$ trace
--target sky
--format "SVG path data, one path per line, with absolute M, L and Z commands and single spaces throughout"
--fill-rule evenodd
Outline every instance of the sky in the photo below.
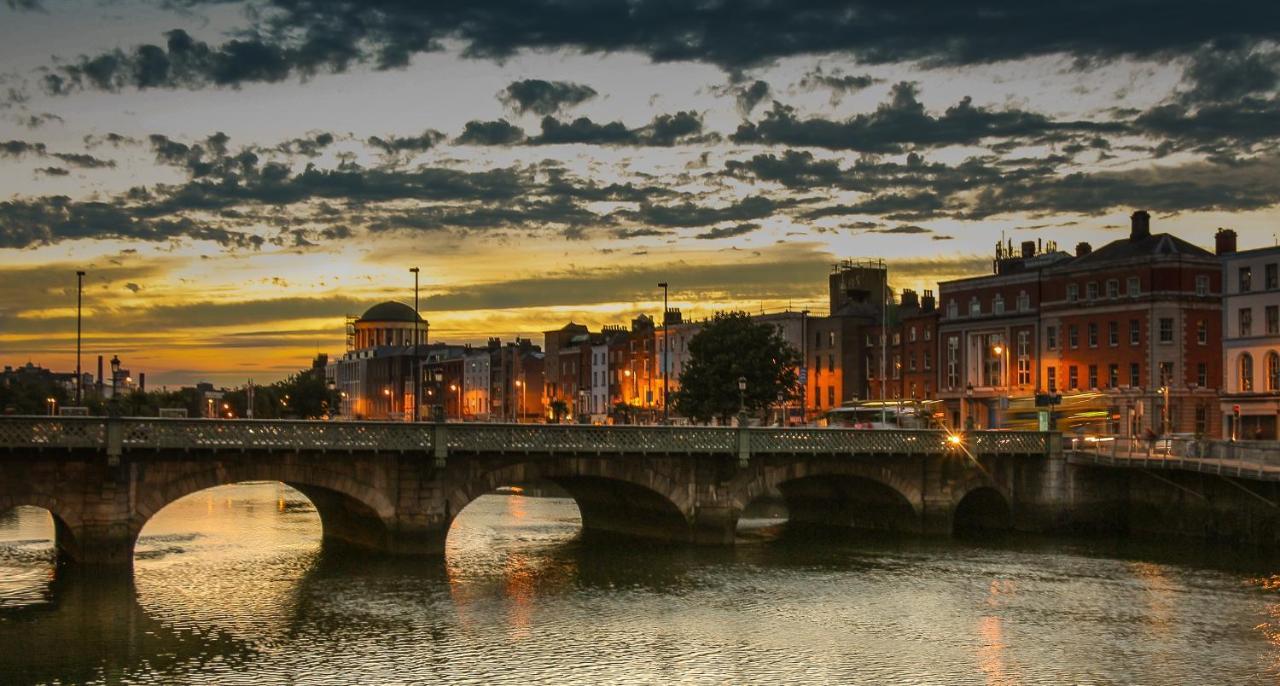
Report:
M 1280 3 L 1087 0 L 1076 3 L 879 1 L 472 0 L 464 4 L 330 0 L 0 1 L 0 364 L 74 369 L 76 269 L 84 269 L 84 362 L 114 354 L 153 385 L 270 381 L 344 349 L 344 318 L 388 298 L 413 302 L 412 266 L 421 268 L 421 307 L 435 341 L 482 342 L 490 336 L 534 338 L 571 320 L 595 327 L 661 311 L 660 280 L 671 283 L 671 304 L 693 319 L 720 309 L 825 311 L 826 273 L 838 259 L 884 258 L 896 288 L 932 288 L 939 280 L 985 273 L 998 240 L 1104 244 L 1125 236 L 1133 209 L 1150 210 L 1154 228 L 1208 247 L 1218 226 L 1236 229 L 1242 249 L 1272 245 L 1280 228 Z

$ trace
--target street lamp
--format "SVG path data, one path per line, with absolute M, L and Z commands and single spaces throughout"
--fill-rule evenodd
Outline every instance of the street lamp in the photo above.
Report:
M 117 381 L 118 375 L 121 365 L 121 363 L 117 355 L 113 355 L 113 357 L 110 361 L 110 366 L 112 374 L 112 381 L 111 385 L 112 391 L 112 399 L 115 400 L 117 396 Z
M 668 316 L 668 282 L 658 282 L 658 287 L 663 288 L 663 312 L 662 316 L 663 346 L 662 370 L 663 382 L 663 424 L 669 423 L 668 395 L 669 391 L 668 371 L 669 345 Z
M 413 324 L 413 373 L 414 384 L 412 420 L 416 423 L 419 419 L 419 408 L 420 400 L 418 396 L 421 386 L 419 363 L 419 311 L 419 268 L 415 266 L 409 270 L 414 276 L 414 310 L 415 318 Z
M 461 407 L 460 395 L 458 392 L 459 388 L 456 383 L 450 383 L 449 390 L 455 394 L 455 415 L 460 419 L 462 414 Z
M 518 392 L 519 396 L 517 402 L 512 404 L 515 423 L 521 423 L 523 412 L 525 384 L 521 378 L 514 381 L 515 387 L 520 390 Z
M 747 385 L 747 379 L 743 376 L 739 376 L 737 382 L 740 398 L 739 421 L 739 426 L 746 426 L 745 396 L 745 392 Z
M 86 272 L 84 271 L 77 271 L 77 327 L 76 350 L 76 406 L 82 405 L 82 372 L 81 368 L 82 298 L 83 278 Z
M 48 406 L 48 413 L 51 417 L 56 414 L 56 397 L 49 397 L 45 399 Z

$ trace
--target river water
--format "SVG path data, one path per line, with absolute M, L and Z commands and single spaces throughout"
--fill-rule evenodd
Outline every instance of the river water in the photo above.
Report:
M 319 517 L 304 496 L 280 483 L 223 486 L 186 497 L 157 514 L 140 537 L 132 578 L 87 578 L 53 568 L 49 515 L 26 507 L 0 514 L 0 683 L 247 684 L 577 683 L 886 684 L 1209 684 L 1276 683 L 1280 678 L 1280 575 L 1280 563 L 1183 546 L 1018 538 L 965 542 L 843 535 L 751 536 L 733 550 L 579 544 L 579 513 L 570 499 L 491 495 L 475 501 L 457 518 L 444 560 L 407 560 L 322 552 Z

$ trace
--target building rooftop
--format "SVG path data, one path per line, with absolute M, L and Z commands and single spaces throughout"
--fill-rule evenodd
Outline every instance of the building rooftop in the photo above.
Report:
M 362 315 L 358 321 L 363 322 L 407 322 L 422 321 L 421 317 L 416 313 L 412 307 L 397 301 L 387 301 L 373 306 Z

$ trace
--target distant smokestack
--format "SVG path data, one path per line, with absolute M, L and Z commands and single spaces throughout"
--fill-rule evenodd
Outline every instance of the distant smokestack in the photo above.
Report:
M 933 291 L 930 289 L 925 289 L 921 301 L 921 307 L 924 312 L 932 312 L 936 306 L 936 300 Z
M 97 360 L 97 375 L 96 386 L 99 393 L 102 391 L 104 382 L 103 378 L 104 370 L 104 359 L 102 355 L 98 355 Z
M 138 385 L 139 391 L 145 393 L 146 389 L 146 379 L 145 372 L 139 372 L 139 381 Z
M 1087 255 L 1091 253 L 1091 245 L 1087 242 L 1079 242 L 1076 247 L 1076 256 L 1079 257 Z
M 1029 241 L 1023 241 L 1021 245 L 1021 256 L 1024 258 L 1030 258 L 1034 256 L 1036 252 L 1036 243 L 1033 241 L 1027 240 Z
M 1146 211 L 1138 210 L 1131 215 L 1131 241 L 1138 241 L 1150 237 L 1150 216 Z
M 1231 254 L 1237 252 L 1237 235 L 1235 231 L 1230 229 L 1219 228 L 1215 236 L 1216 254 L 1220 255 Z

